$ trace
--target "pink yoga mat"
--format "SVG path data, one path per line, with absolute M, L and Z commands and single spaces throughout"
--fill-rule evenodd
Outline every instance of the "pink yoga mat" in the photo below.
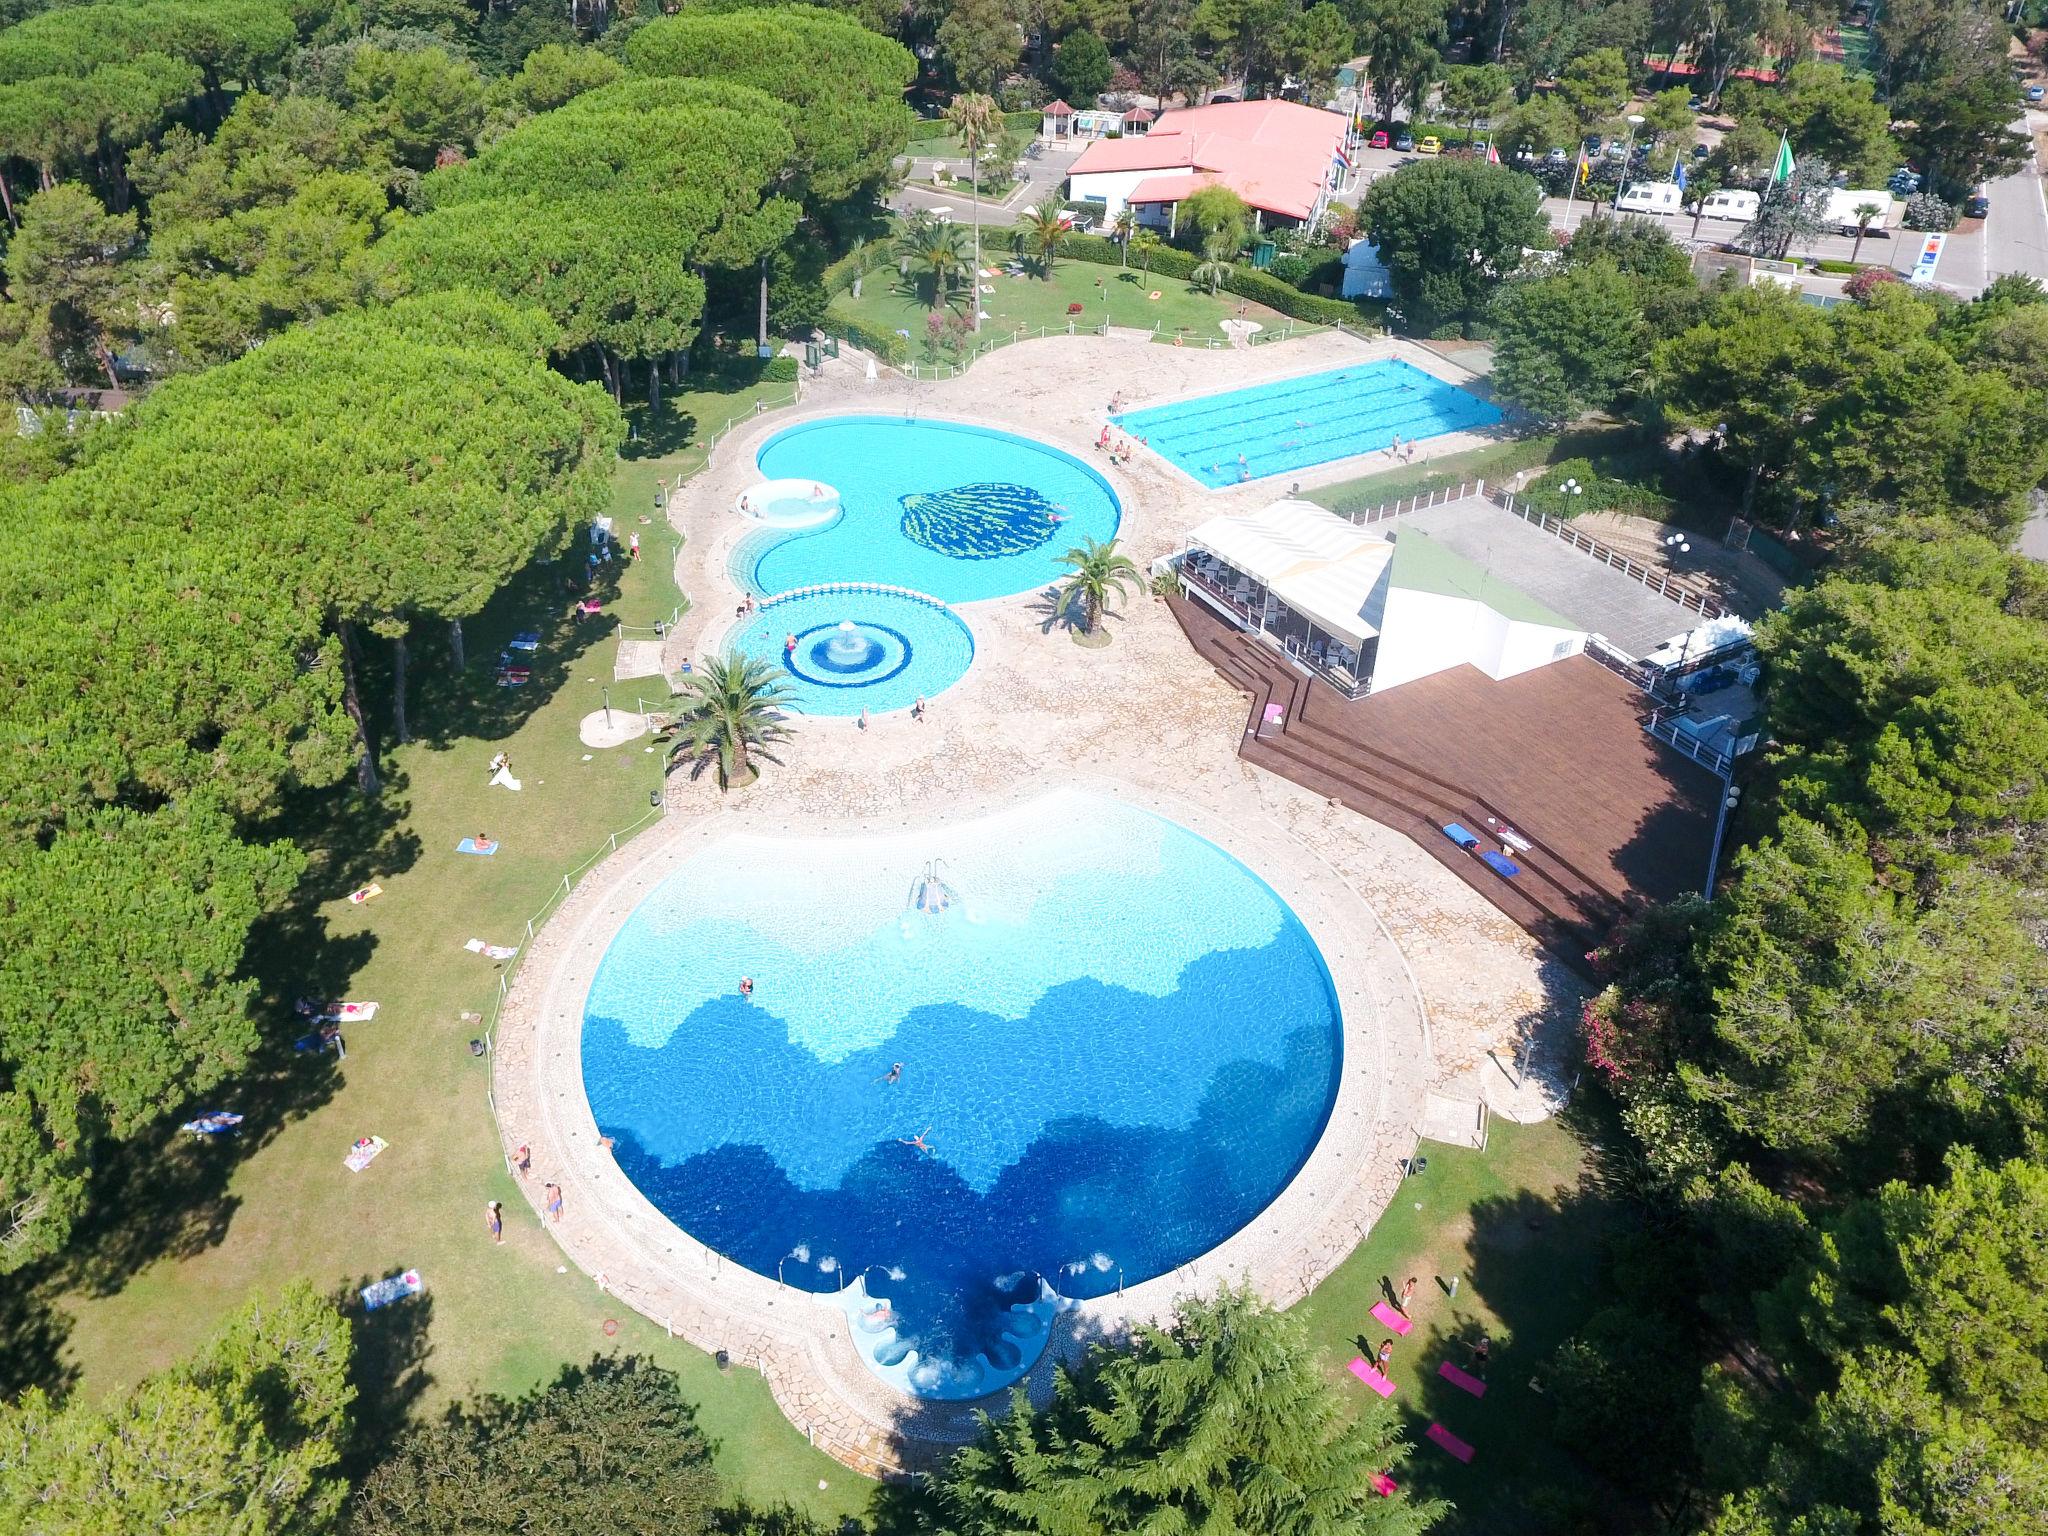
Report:
M 1350 1362 L 1349 1368 L 1353 1374 L 1384 1399 L 1392 1396 L 1395 1390 L 1394 1384 L 1380 1373 L 1361 1356 Z
M 1483 1397 L 1487 1391 L 1486 1383 L 1446 1360 L 1439 1366 L 1439 1376 L 1475 1397 Z
M 1370 1485 L 1376 1493 L 1382 1496 L 1390 1496 L 1396 1491 L 1398 1486 L 1391 1477 L 1383 1473 L 1374 1473 L 1370 1480 Z
M 1432 1424 L 1426 1432 L 1426 1437 L 1461 1462 L 1468 1463 L 1473 1459 L 1474 1453 L 1473 1447 L 1455 1436 L 1438 1424 Z
M 1410 1332 L 1413 1326 L 1412 1322 L 1387 1302 L 1379 1301 L 1371 1308 L 1371 1315 L 1398 1335 L 1404 1336 Z

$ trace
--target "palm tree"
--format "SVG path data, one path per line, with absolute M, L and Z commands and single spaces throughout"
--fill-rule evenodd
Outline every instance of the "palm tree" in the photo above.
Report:
M 1116 215 L 1111 226 L 1112 237 L 1117 240 L 1121 248 L 1120 264 L 1128 268 L 1130 243 L 1137 228 L 1135 210 L 1127 203 Z
M 734 651 L 706 659 L 701 669 L 682 678 L 676 697 L 681 702 L 677 719 L 678 738 L 669 755 L 670 768 L 689 762 L 693 780 L 708 766 L 715 765 L 721 790 L 750 784 L 757 777 L 752 757 L 780 763 L 768 747 L 790 736 L 781 710 L 791 697 L 780 668 Z
M 896 255 L 907 263 L 912 282 L 927 278 L 931 284 L 930 308 L 939 308 L 947 302 L 954 279 L 967 260 L 960 230 L 955 225 L 941 223 L 927 216 L 918 216 L 907 225 L 895 245 Z
M 1211 231 L 1203 241 L 1203 260 L 1190 275 L 1193 281 L 1206 284 L 1211 295 L 1215 295 L 1231 274 L 1232 260 L 1238 250 L 1239 238 L 1233 229 L 1227 227 Z
M 944 115 L 969 153 L 973 231 L 973 270 L 978 284 L 981 267 L 981 247 L 979 225 L 979 167 L 981 152 L 1004 133 L 1006 126 L 1002 112 L 993 98 L 985 94 L 969 92 L 956 97 Z M 970 304 L 971 328 L 978 333 L 981 306 L 978 301 Z
M 1142 272 L 1149 276 L 1149 265 L 1162 243 L 1160 236 L 1150 228 L 1137 228 L 1126 243 L 1126 256 L 1135 255 L 1139 260 Z
M 1035 206 L 1025 211 L 1021 225 L 1022 247 L 1037 257 L 1041 277 L 1049 280 L 1052 274 L 1055 257 L 1067 233 L 1068 216 L 1064 204 L 1057 191 L 1051 191 Z
M 1885 210 L 1877 204 L 1869 201 L 1858 202 L 1852 211 L 1857 221 L 1857 232 L 1850 262 L 1855 263 L 1860 252 L 1860 246 L 1867 233 L 1868 225 Z
M 1105 542 L 1087 539 L 1082 546 L 1068 550 L 1058 561 L 1072 571 L 1058 589 L 1062 611 L 1078 601 L 1082 610 L 1084 635 L 1092 636 L 1111 597 L 1124 597 L 1128 584 L 1140 582 L 1140 574 L 1134 563 L 1118 551 L 1116 539 Z

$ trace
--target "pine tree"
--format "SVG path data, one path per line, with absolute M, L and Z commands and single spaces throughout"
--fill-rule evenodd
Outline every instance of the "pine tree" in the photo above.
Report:
M 1408 1453 L 1391 1409 L 1379 1404 L 1353 1421 L 1321 1375 L 1302 1327 L 1245 1289 L 1225 1289 L 1213 1298 L 1188 1301 L 1171 1329 L 1142 1328 L 1128 1349 L 1097 1345 L 1078 1369 L 1058 1372 L 1052 1403 L 1035 1413 L 1020 1388 L 1007 1419 L 985 1420 L 982 1439 L 960 1451 L 937 1483 L 937 1524 L 951 1536 L 1113 1536 L 1126 1532 L 1200 1532 L 1210 1536 L 1411 1536 L 1428 1528 L 1446 1508 L 1441 1502 L 1382 1497 L 1371 1486 L 1372 1477 L 1399 1464 Z

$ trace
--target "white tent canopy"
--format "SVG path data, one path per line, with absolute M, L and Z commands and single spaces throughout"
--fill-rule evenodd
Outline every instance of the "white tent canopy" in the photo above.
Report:
M 1339 638 L 1358 646 L 1379 633 L 1363 614 L 1392 557 L 1393 543 L 1309 502 L 1284 499 L 1254 512 L 1219 516 L 1199 526 L 1188 537 L 1189 544 L 1204 549 L 1261 584 L 1288 607 Z

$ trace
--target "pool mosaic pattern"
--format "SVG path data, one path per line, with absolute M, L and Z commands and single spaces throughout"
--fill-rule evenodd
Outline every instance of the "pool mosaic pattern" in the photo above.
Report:
M 1060 577 L 1059 556 L 1089 538 L 1106 540 L 1115 536 L 1121 511 L 1106 481 L 1093 468 L 1057 450 L 1012 434 L 951 422 L 859 415 L 798 424 L 768 440 L 756 458 L 763 476 L 821 482 L 838 493 L 844 515 L 827 526 L 805 531 L 758 530 L 736 546 L 731 567 L 738 582 L 761 596 L 828 582 L 869 581 L 911 588 L 952 603 L 1032 591 Z
M 807 715 L 846 716 L 909 708 L 919 696 L 931 699 L 959 680 L 973 661 L 974 643 L 969 627 L 944 607 L 899 594 L 864 591 L 837 591 L 801 595 L 763 606 L 732 638 L 733 648 L 782 669 L 792 709 Z
M 606 953 L 587 999 L 582 1067 L 593 1112 L 632 1182 L 691 1235 L 759 1273 L 822 1294 L 864 1280 L 863 1316 L 885 1301 L 889 1327 L 854 1330 L 864 1355 L 883 1378 L 928 1396 L 976 1395 L 1027 1369 L 1043 1331 L 1019 1325 L 1046 1283 L 1064 1298 L 1093 1297 L 1165 1272 L 1223 1242 L 1276 1196 L 1309 1155 L 1335 1099 L 1341 1027 L 1328 974 L 1308 932 L 1270 888 L 1219 848 L 1172 823 L 1098 796 L 1072 790 L 916 841 L 729 839 L 672 874 L 634 913 Z
M 1388 447 L 1397 436 L 1403 443 L 1499 424 L 1501 413 L 1497 407 L 1402 360 L 1385 360 L 1120 414 L 1111 420 L 1206 487 L 1217 488 L 1299 470 Z

